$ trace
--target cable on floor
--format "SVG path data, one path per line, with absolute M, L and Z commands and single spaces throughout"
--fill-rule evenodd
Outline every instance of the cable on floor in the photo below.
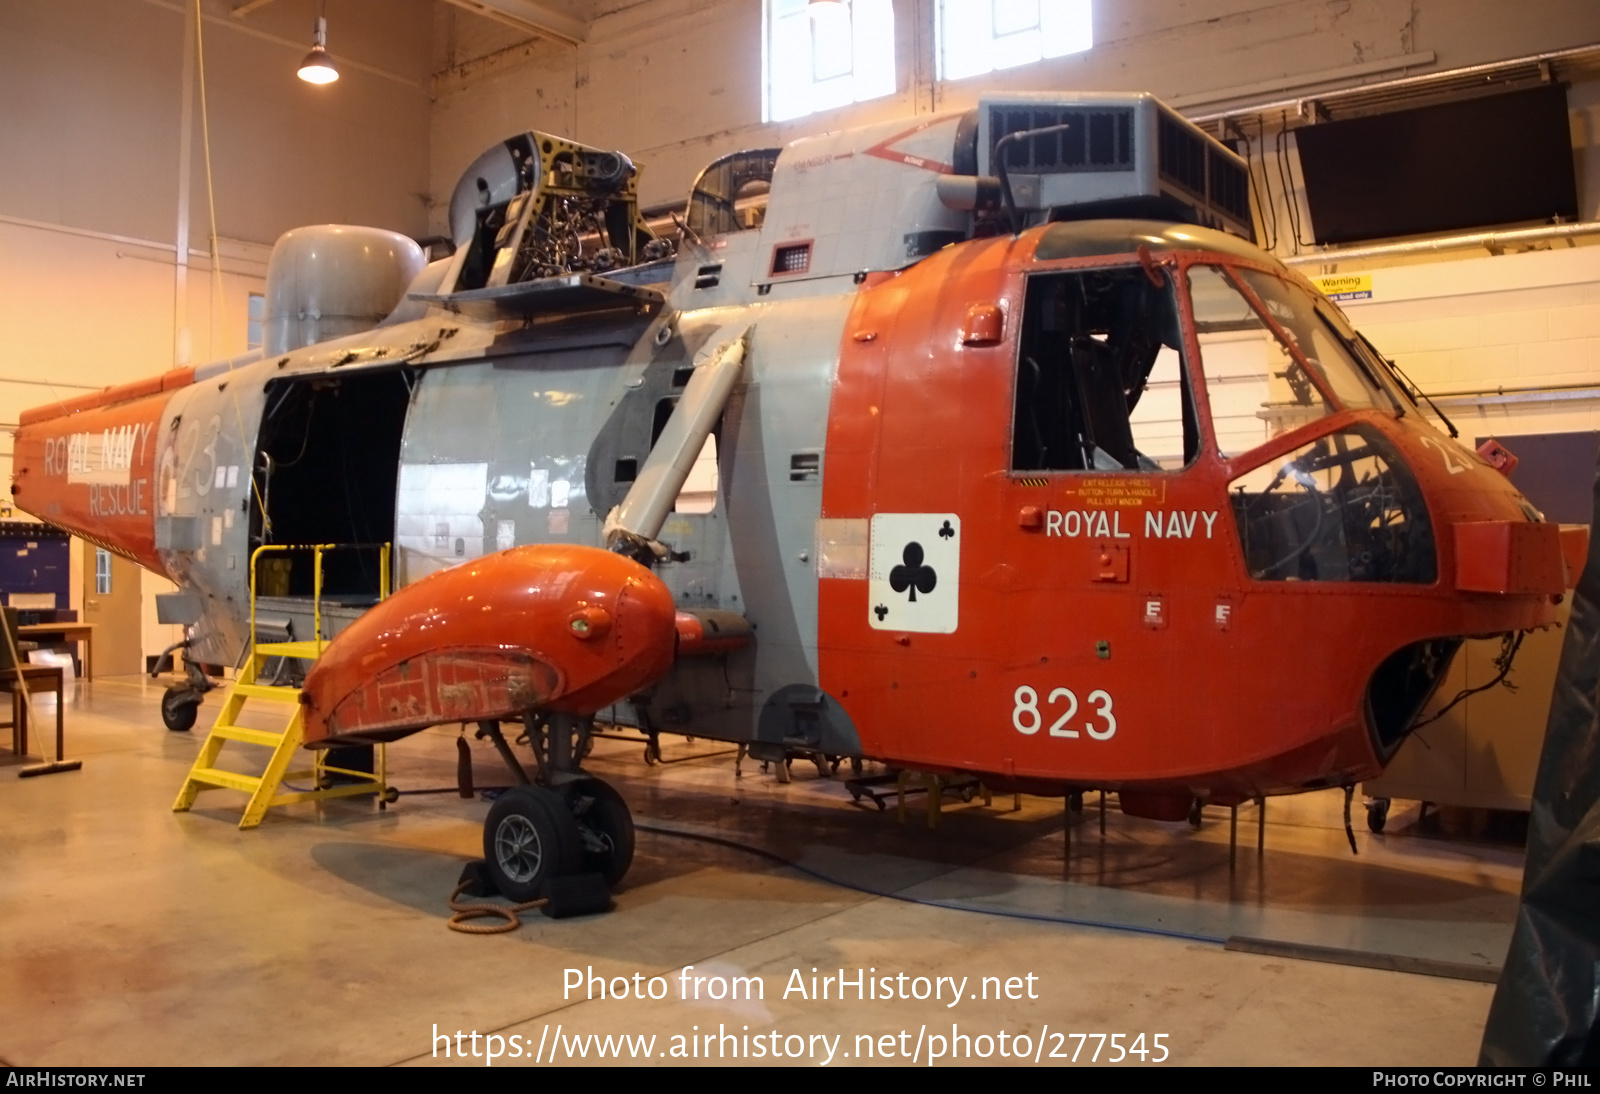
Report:
M 1204 935 L 1165 928 L 1116 923 L 1083 918 L 978 906 L 921 898 L 889 891 L 875 889 L 828 875 L 766 849 L 724 837 L 635 822 L 635 830 L 707 843 L 751 854 L 797 871 L 822 882 L 872 896 L 935 908 L 1041 922 L 1103 929 L 1219 945 L 1226 945 L 1227 937 Z

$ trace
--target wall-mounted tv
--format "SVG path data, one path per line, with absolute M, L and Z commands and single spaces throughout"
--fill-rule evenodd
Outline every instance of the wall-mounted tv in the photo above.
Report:
M 1579 218 L 1565 86 L 1547 83 L 1536 87 L 1401 111 L 1309 125 L 1295 131 L 1313 234 L 1319 244 L 1478 228 L 1518 222 Z

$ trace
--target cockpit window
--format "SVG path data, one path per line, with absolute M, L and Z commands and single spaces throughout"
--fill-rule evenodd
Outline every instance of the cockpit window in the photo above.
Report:
M 1268 313 L 1298 347 L 1310 366 L 1331 390 L 1342 409 L 1393 409 L 1374 377 L 1369 376 L 1317 314 L 1316 303 L 1305 291 L 1272 275 L 1242 268 L 1237 274 L 1262 302 Z
M 1012 469 L 1019 471 L 1158 471 L 1184 467 L 1199 454 L 1200 435 L 1181 350 L 1182 340 L 1173 290 L 1167 271 L 1134 267 L 1036 275 L 1029 278 L 1020 343 L 1013 426 Z
M 1333 407 L 1316 383 L 1256 311 L 1247 298 L 1219 268 L 1195 265 L 1188 270 L 1189 290 L 1215 436 L 1220 454 L 1225 458 L 1235 457 L 1281 434 L 1333 413 Z
M 1250 577 L 1257 581 L 1373 582 L 1431 584 L 1437 579 L 1436 551 L 1428 510 L 1414 478 L 1393 445 L 1369 424 L 1357 424 L 1353 428 L 1320 438 L 1238 476 L 1229 485 L 1229 497 Z

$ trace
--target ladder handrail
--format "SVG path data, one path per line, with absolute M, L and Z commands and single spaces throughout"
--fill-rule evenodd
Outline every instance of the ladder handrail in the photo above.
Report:
M 379 600 L 386 599 L 390 593 L 390 556 L 392 540 L 380 543 L 262 544 L 251 553 L 249 578 L 250 598 L 250 627 L 249 640 L 252 651 L 257 644 L 256 613 L 258 594 L 258 562 L 261 555 L 270 551 L 313 551 L 313 590 L 314 636 L 319 656 L 323 645 L 320 606 L 323 576 L 322 557 L 324 552 L 345 549 L 379 549 L 380 579 Z

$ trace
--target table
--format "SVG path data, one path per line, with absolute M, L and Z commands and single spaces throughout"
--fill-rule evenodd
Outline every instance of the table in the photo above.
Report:
M 84 680 L 92 680 L 92 638 L 95 624 L 82 623 L 42 623 L 18 626 L 18 635 L 21 640 L 38 642 L 41 646 L 53 642 L 71 642 L 82 641 Z

